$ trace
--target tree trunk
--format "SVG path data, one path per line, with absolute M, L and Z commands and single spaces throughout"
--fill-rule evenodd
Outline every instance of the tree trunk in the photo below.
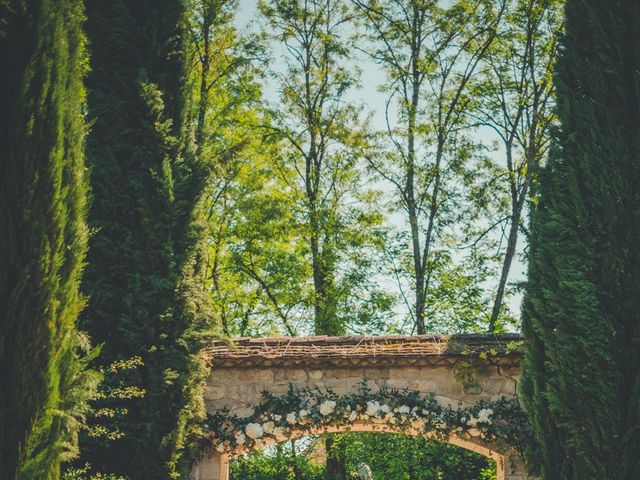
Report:
M 325 440 L 326 454 L 327 455 L 326 468 L 327 476 L 328 480 L 347 480 L 347 474 L 344 462 L 344 453 L 339 446 L 334 446 L 334 440 L 332 436 L 330 436 Z
M 500 278 L 493 306 L 488 329 L 490 333 L 495 332 L 499 316 L 502 309 L 504 294 L 512 262 L 515 256 L 521 217 L 524 201 L 519 201 L 515 209 L 512 214 L 510 222 L 510 227 L 504 261 L 502 266 Z M 528 191 L 528 185 L 525 185 L 521 193 L 522 199 L 526 198 Z

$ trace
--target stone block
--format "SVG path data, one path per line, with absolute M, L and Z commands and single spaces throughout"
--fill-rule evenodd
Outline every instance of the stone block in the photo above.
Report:
M 408 382 L 406 379 L 398 378 L 393 378 L 393 377 L 388 380 L 385 381 L 385 385 L 389 388 L 396 389 L 403 389 L 408 387 Z
M 368 379 L 390 379 L 390 368 L 375 368 L 364 368 L 364 376 Z
M 227 386 L 223 385 L 217 386 L 210 386 L 205 388 L 204 396 L 205 400 L 219 400 L 225 398 L 227 394 Z
M 296 368 L 288 368 L 284 369 L 276 369 L 274 372 L 274 381 L 285 381 L 295 383 L 303 383 L 307 381 L 307 373 L 304 369 Z
M 416 390 L 423 393 L 430 393 L 432 392 L 437 393 L 438 391 L 439 384 L 432 380 L 417 380 L 409 382 L 409 388 Z
M 274 374 L 273 370 L 269 369 L 248 369 L 243 371 L 238 372 L 237 380 L 243 381 L 264 382 L 269 383 L 273 382 L 274 378 Z
M 502 379 L 490 379 L 486 378 L 488 379 L 484 379 L 483 384 L 485 394 L 490 395 L 497 395 L 500 391 L 502 387 L 502 383 L 503 383 Z
M 228 398 L 236 403 L 252 404 L 257 398 L 255 385 L 251 384 L 246 384 L 238 383 L 237 385 L 233 385 L 228 387 Z

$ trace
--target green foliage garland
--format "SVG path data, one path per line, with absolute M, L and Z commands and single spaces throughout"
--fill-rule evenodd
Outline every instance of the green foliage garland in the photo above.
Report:
M 309 435 L 316 434 L 320 428 L 333 426 L 348 426 L 358 422 L 386 426 L 395 431 L 415 430 L 432 435 L 437 439 L 445 440 L 453 435 L 463 438 L 479 437 L 491 445 L 498 447 L 511 447 L 523 454 L 534 442 L 531 428 L 527 417 L 516 398 L 504 398 L 494 401 L 480 401 L 468 407 L 443 406 L 438 403 L 434 394 L 423 396 L 419 392 L 407 389 L 399 390 L 384 387 L 375 393 L 363 382 L 358 392 L 339 396 L 329 389 L 312 388 L 298 389 L 291 385 L 286 395 L 276 396 L 264 390 L 261 401 L 255 406 L 252 416 L 241 417 L 222 411 L 208 415 L 207 423 L 203 427 L 206 433 L 202 440 L 204 448 L 211 448 L 219 452 L 234 452 L 259 447 L 261 439 L 283 439 L 302 432 Z

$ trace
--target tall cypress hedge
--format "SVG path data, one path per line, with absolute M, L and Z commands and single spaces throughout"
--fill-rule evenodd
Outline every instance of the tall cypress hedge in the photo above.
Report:
M 104 372 L 103 397 L 94 403 L 99 413 L 91 427 L 103 436 L 86 438 L 82 459 L 99 471 L 136 479 L 186 478 L 190 461 L 189 440 L 199 418 L 205 413 L 200 392 L 203 370 L 197 356 L 207 325 L 201 284 L 196 278 L 202 234 L 198 218 L 198 207 L 209 170 L 197 160 L 190 149 L 185 101 L 186 51 L 182 29 L 185 6 L 182 0 L 108 0 L 87 3 L 87 33 L 90 41 L 91 69 L 87 80 L 89 117 L 92 123 L 87 145 L 93 196 L 89 219 L 95 234 L 91 237 L 86 278 L 83 287 L 90 300 L 81 321 L 95 343 L 103 346 L 98 365 Z
M 77 317 L 85 302 L 78 291 L 88 241 L 85 217 L 87 189 L 83 150 L 85 127 L 83 113 L 85 96 L 82 81 L 86 67 L 85 40 L 82 31 L 84 12 L 81 0 L 7 0 L 0 2 L 0 73 L 2 80 L 0 91 L 0 477 L 8 480 L 19 478 L 45 480 L 59 478 L 60 460 L 73 454 L 77 425 L 74 416 L 82 413 L 81 400 L 86 391 L 77 391 L 84 367 L 76 352 L 80 341 L 76 328 Z
M 558 112 L 561 125 L 548 164 L 541 173 L 537 207 L 533 215 L 528 286 L 524 306 L 524 328 L 527 344 L 521 391 L 541 444 L 542 473 L 546 480 L 581 479 L 640 479 L 640 249 L 640 3 L 636 0 L 568 0 L 566 6 L 566 31 L 556 72 Z

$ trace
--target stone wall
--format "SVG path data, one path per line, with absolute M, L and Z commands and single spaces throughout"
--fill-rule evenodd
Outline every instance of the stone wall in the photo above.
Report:
M 506 340 L 512 341 L 514 336 L 476 336 L 465 336 L 461 345 L 451 348 L 451 337 L 375 337 L 363 348 L 363 340 L 358 337 L 315 337 L 311 339 L 291 339 L 259 339 L 243 340 L 245 347 L 218 347 L 210 358 L 212 366 L 205 393 L 206 407 L 211 413 L 228 407 L 230 413 L 242 416 L 251 415 L 264 390 L 276 395 L 285 394 L 291 384 L 299 388 L 310 387 L 328 388 L 340 395 L 357 391 L 361 382 L 366 381 L 374 392 L 383 386 L 395 389 L 407 388 L 425 394 L 434 393 L 441 405 L 466 406 L 481 400 L 496 400 L 504 396 L 516 396 L 522 354 L 505 349 Z M 463 440 L 451 437 L 450 442 L 496 459 L 498 467 L 498 480 L 527 480 L 521 458 L 513 451 L 499 451 L 477 439 Z M 198 480 L 227 480 L 229 456 L 212 453 L 194 469 L 194 478 Z M 351 430 L 372 431 L 380 427 L 351 425 Z M 327 432 L 340 431 L 341 427 L 322 429 Z
M 502 366 L 498 365 L 487 365 L 470 369 L 469 374 L 475 377 L 478 383 L 464 386 L 462 381 L 457 379 L 460 368 L 455 365 L 460 361 L 453 359 L 434 366 L 387 366 L 360 368 L 349 366 L 343 368 L 331 367 L 323 369 L 314 364 L 309 367 L 286 368 L 266 367 L 213 369 L 207 383 L 205 398 L 207 409 L 213 411 L 228 407 L 230 411 L 241 416 L 259 401 L 261 392 L 267 390 L 276 395 L 285 393 L 290 383 L 299 387 L 318 387 L 329 388 L 340 395 L 357 390 L 359 384 L 366 378 L 370 388 L 375 391 L 384 385 L 396 389 L 408 388 L 426 394 L 433 392 L 437 395 L 439 403 L 456 405 L 461 402 L 465 404 L 472 404 L 481 399 L 495 400 L 503 396 L 515 396 L 519 374 L 519 365 Z

